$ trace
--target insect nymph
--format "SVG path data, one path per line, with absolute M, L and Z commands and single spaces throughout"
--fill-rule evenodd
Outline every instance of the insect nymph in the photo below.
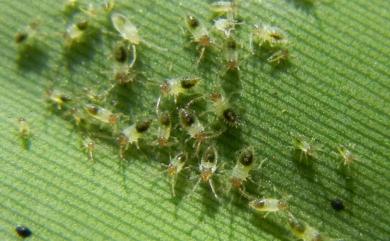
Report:
M 200 53 L 198 59 L 195 63 L 199 64 L 203 57 L 205 53 L 206 48 L 209 48 L 213 43 L 213 41 L 207 28 L 201 23 L 199 19 L 194 16 L 190 15 L 186 17 L 186 20 L 187 28 L 191 36 L 192 40 L 200 49 Z
M 277 212 L 284 211 L 288 209 L 288 205 L 285 201 L 273 198 L 262 198 L 260 199 L 256 199 L 249 202 L 249 207 L 259 212 L 264 212 L 266 213 L 265 216 L 269 214 L 267 213 L 273 212 Z
M 193 192 L 196 189 L 200 182 L 201 181 L 204 183 L 208 183 L 216 199 L 220 199 L 219 198 L 216 192 L 213 180 L 213 177 L 218 167 L 218 153 L 215 147 L 216 146 L 209 146 L 206 150 L 203 156 L 199 165 L 199 168 L 200 176 L 197 182 L 194 187 Z
M 170 161 L 168 165 L 167 170 L 168 175 L 170 178 L 172 195 L 175 196 L 176 196 L 175 188 L 178 176 L 180 174 L 184 167 L 188 157 L 185 153 L 182 152 L 178 154 L 173 158 L 170 158 Z
M 118 142 L 120 146 L 120 155 L 121 159 L 124 159 L 124 154 L 125 152 L 128 148 L 130 144 L 135 144 L 137 148 L 138 149 L 139 149 L 139 145 L 138 143 L 139 141 L 149 129 L 151 124 L 151 120 L 142 120 L 144 121 L 139 121 L 136 123 L 123 129 L 118 138 Z
M 245 184 L 248 179 L 249 181 L 251 177 L 249 173 L 253 170 L 255 162 L 254 153 L 253 147 L 246 147 L 240 151 L 236 164 L 233 169 L 231 173 L 230 178 L 231 187 L 232 187 L 238 190 L 245 198 L 252 199 L 252 196 L 248 194 L 245 190 Z

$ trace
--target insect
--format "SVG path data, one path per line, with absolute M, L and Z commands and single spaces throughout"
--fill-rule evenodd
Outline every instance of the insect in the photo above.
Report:
M 116 62 L 114 65 L 113 72 L 114 80 L 120 85 L 128 84 L 129 83 L 134 81 L 137 74 L 133 68 L 127 63 L 129 56 L 128 57 L 129 51 L 129 50 L 122 42 L 118 44 L 114 47 L 113 54 L 114 59 Z
M 65 104 L 71 101 L 72 99 L 72 98 L 59 90 L 55 89 L 50 89 L 46 91 L 46 96 L 48 101 L 52 103 L 56 106 L 58 110 L 61 110 Z
M 125 152 L 128 148 L 129 144 L 135 144 L 137 148 L 138 149 L 139 149 L 139 145 L 138 143 L 145 133 L 149 129 L 151 124 L 151 120 L 148 119 L 146 120 L 139 121 L 132 125 L 123 129 L 118 138 L 118 142 L 120 146 L 120 158 L 124 160 L 124 154 Z
M 131 68 L 133 66 L 135 62 L 137 57 L 136 50 L 136 45 L 139 45 L 141 41 L 140 35 L 139 35 L 137 27 L 129 20 L 123 15 L 118 13 L 113 13 L 111 16 L 111 20 L 114 27 L 123 39 L 128 42 L 131 46 L 133 55 L 130 65 Z
M 211 3 L 211 10 L 215 15 L 220 16 L 225 15 L 231 18 L 232 18 L 237 15 L 237 8 L 238 6 L 237 1 L 231 0 L 233 1 L 218 1 Z
M 262 24 L 260 25 L 255 25 L 251 33 L 250 38 L 250 47 L 253 51 L 253 42 L 255 42 L 259 47 L 263 47 L 276 48 L 285 47 L 288 43 L 289 42 L 286 34 L 281 30 L 277 27 L 271 26 L 266 24 Z
M 290 213 L 288 215 L 288 221 L 289 227 L 294 236 L 304 241 L 322 241 L 327 240 L 319 231 L 305 223 L 301 221 L 300 221 Z
M 16 232 L 20 237 L 25 238 L 30 237 L 32 234 L 31 230 L 28 227 L 24 226 L 17 226 L 15 229 Z
M 345 146 L 341 145 L 337 147 L 338 152 L 343 161 L 343 165 L 348 167 L 351 166 L 352 163 L 357 160 L 357 157 Z M 352 147 L 353 149 L 353 145 L 349 145 Z
M 130 65 L 124 64 L 118 64 L 114 66 L 113 73 L 114 79 L 118 85 L 123 85 L 131 83 L 135 81 L 137 74 L 133 69 L 128 66 Z
M 317 153 L 320 149 L 320 147 L 318 144 L 314 143 L 315 139 L 313 138 L 310 140 L 306 137 L 302 135 L 297 135 L 293 137 L 292 143 L 295 150 L 299 152 L 300 153 L 299 160 L 302 160 L 303 155 L 307 161 L 309 158 L 316 159 L 317 157 Z
M 33 21 L 22 31 L 16 33 L 15 36 L 15 43 L 20 46 L 26 46 L 32 44 L 37 34 L 39 23 L 38 21 Z
M 256 199 L 249 202 L 249 207 L 259 212 L 266 212 L 265 217 L 271 212 L 275 212 L 284 211 L 288 209 L 288 205 L 285 201 L 273 198 L 264 198 L 260 199 Z
M 26 149 L 30 149 L 31 145 L 31 139 L 32 135 L 31 130 L 29 124 L 25 118 L 21 117 L 18 119 L 19 129 L 19 135 L 21 139 L 22 143 L 22 146 Z
M 230 104 L 228 99 L 220 93 L 216 92 L 215 92 L 210 95 L 210 96 L 215 114 L 220 118 L 228 125 L 232 127 L 237 127 L 241 124 L 240 123 L 239 117 L 234 108 Z
M 187 105 L 187 107 L 179 109 L 179 117 L 182 128 L 186 131 L 190 138 L 195 140 L 195 150 L 196 155 L 199 153 L 200 147 L 203 142 L 209 139 L 215 138 L 222 134 L 223 131 L 222 131 L 218 133 L 211 133 L 206 131 L 205 128 L 196 116 L 191 110 L 188 109 L 189 105 Z
M 252 196 L 245 191 L 245 187 L 244 185 L 247 180 L 251 180 L 250 172 L 254 169 L 255 161 L 254 154 L 255 156 L 254 150 L 252 146 L 250 146 L 243 148 L 239 153 L 238 158 L 236 164 L 233 169 L 230 176 L 230 188 L 232 187 L 236 189 L 240 192 L 241 195 L 248 199 L 254 199 Z M 260 169 L 265 160 L 267 159 L 265 159 L 260 163 L 259 167 Z
M 238 48 L 239 48 L 238 44 L 234 38 L 233 37 L 229 37 L 226 41 L 225 46 L 225 59 L 226 63 L 227 71 L 232 71 L 239 70 L 239 63 L 240 65 L 239 57 L 239 53 Z
M 188 155 L 182 152 L 178 154 L 173 158 L 170 158 L 170 161 L 168 165 L 167 170 L 168 175 L 170 178 L 171 187 L 172 195 L 176 197 L 175 188 L 178 176 L 181 172 L 183 169 L 188 158 Z
M 88 157 L 88 159 L 94 161 L 94 157 L 95 145 L 96 147 L 95 140 L 94 142 L 91 138 L 87 137 L 83 140 L 82 145 L 85 150 L 86 150 Z
M 115 114 L 111 111 L 105 108 L 95 105 L 91 104 L 87 104 L 85 107 L 86 112 L 93 118 L 99 122 L 105 124 L 111 125 L 112 126 L 116 126 L 119 120 L 120 115 L 119 114 Z
M 152 44 L 147 42 L 140 37 L 137 27 L 128 19 L 123 15 L 118 13 L 113 13 L 111 16 L 111 21 L 116 31 L 120 34 L 121 38 L 125 41 L 131 46 L 132 50 L 132 59 L 129 65 L 131 67 L 134 65 L 137 58 L 136 50 L 136 46 L 140 45 L 141 42 L 148 46 L 152 47 L 152 46 L 160 50 L 166 51 L 166 49 L 163 49 L 153 45 Z
M 18 120 L 19 124 L 19 131 L 20 137 L 24 140 L 28 140 L 31 136 L 32 135 L 31 132 L 30 127 L 26 119 L 22 117 L 21 116 Z
M 269 63 L 279 65 L 280 63 L 288 61 L 289 57 L 289 50 L 287 49 L 281 49 L 279 50 L 278 50 L 270 56 L 267 60 Z
M 210 35 L 208 30 L 195 16 L 189 15 L 186 18 L 186 20 L 187 28 L 191 36 L 192 40 L 192 42 L 196 44 L 200 50 L 198 60 L 197 58 L 196 64 L 198 65 L 203 58 L 205 53 L 206 49 L 207 48 L 211 47 L 214 42 Z
M 228 18 L 219 18 L 215 20 L 213 26 L 216 31 L 223 33 L 226 38 L 228 38 L 232 35 L 231 34 L 235 29 L 236 25 L 240 24 L 236 20 Z
M 344 204 L 342 200 L 338 198 L 336 198 L 330 201 L 332 202 L 330 203 L 332 208 L 337 211 L 340 211 L 345 209 L 345 208 Z
M 193 189 L 194 192 L 201 181 L 204 183 L 208 183 L 216 199 L 220 199 L 219 198 L 216 192 L 212 178 L 217 170 L 218 166 L 218 153 L 215 147 L 216 146 L 211 145 L 206 149 L 199 165 L 200 177 L 195 185 Z
M 161 94 L 158 100 L 156 105 L 157 113 L 159 108 L 161 101 L 162 96 L 168 97 L 172 97 L 174 98 L 174 102 L 177 103 L 178 99 L 179 96 L 188 93 L 192 90 L 197 86 L 198 86 L 201 80 L 201 78 L 197 77 L 186 77 L 182 78 L 172 78 L 165 81 L 164 82 L 164 83 L 160 85 L 160 90 Z
M 165 147 L 169 145 L 169 140 L 171 135 L 172 125 L 172 119 L 170 113 L 167 111 L 165 111 L 161 113 L 157 113 L 159 125 L 158 132 L 157 142 L 160 147 Z
M 70 48 L 74 47 L 75 45 L 80 43 L 84 41 L 85 40 L 86 32 L 88 28 L 89 24 L 89 20 L 82 20 L 78 22 L 68 25 L 63 35 L 64 39 L 64 43 L 65 47 Z

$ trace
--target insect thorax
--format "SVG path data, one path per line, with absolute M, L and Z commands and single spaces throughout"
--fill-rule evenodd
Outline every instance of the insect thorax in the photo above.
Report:
M 206 168 L 202 170 L 200 175 L 203 182 L 208 182 L 211 177 L 213 174 L 213 173 L 212 169 L 208 168 Z
M 197 42 L 199 42 L 197 43 L 201 46 L 207 47 L 211 45 L 211 40 L 209 36 L 208 35 L 204 35 L 200 37 Z

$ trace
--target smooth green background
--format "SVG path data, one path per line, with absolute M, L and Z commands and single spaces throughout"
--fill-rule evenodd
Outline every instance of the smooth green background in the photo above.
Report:
M 187 13 L 194 13 L 207 19 L 209 12 L 207 2 L 194 0 L 172 1 L 155 0 L 137 1 L 118 1 L 117 10 L 127 15 L 139 26 L 142 37 L 152 43 L 168 48 L 168 53 L 144 47 L 139 48 L 141 67 L 147 79 L 157 80 L 194 73 L 199 74 L 212 84 L 222 81 L 227 89 L 240 88 L 242 96 L 236 100 L 245 112 L 243 130 L 224 135 L 220 143 L 223 161 L 232 163 L 235 151 L 245 143 L 254 145 L 259 159 L 268 158 L 262 170 L 255 175 L 260 195 L 278 197 L 290 195 L 291 210 L 299 217 L 330 236 L 351 240 L 386 240 L 390 237 L 389 126 L 390 122 L 389 95 L 390 31 L 390 2 L 382 0 L 349 0 L 319 1 L 312 6 L 299 1 L 275 0 L 243 1 L 239 12 L 245 21 L 240 38 L 247 43 L 249 26 L 261 22 L 275 24 L 288 32 L 291 41 L 292 65 L 275 70 L 261 59 L 253 57 L 242 64 L 239 81 L 218 78 L 221 67 L 212 60 L 195 69 L 194 64 L 197 54 L 184 48 L 186 41 L 180 30 L 183 26 L 182 17 Z M 0 240 L 18 240 L 14 231 L 15 224 L 24 224 L 31 228 L 33 235 L 30 240 L 293 240 L 281 215 L 272 214 L 265 219 L 249 210 L 245 201 L 238 197 L 219 203 L 214 200 L 206 187 L 199 188 L 197 194 L 187 199 L 185 195 L 193 188 L 191 182 L 178 186 L 179 198 L 172 199 L 166 178 L 161 173 L 155 153 L 133 155 L 123 169 L 118 159 L 116 146 L 99 140 L 96 152 L 97 163 L 92 165 L 80 147 L 80 133 L 67 121 L 49 111 L 42 95 L 52 79 L 60 88 L 76 91 L 82 85 L 100 86 L 108 77 L 103 72 L 110 70 L 109 47 L 104 41 L 98 41 L 82 51 L 63 58 L 60 33 L 66 26 L 61 14 L 62 4 L 55 0 L 23 1 L 1 0 L 0 5 L 0 147 Z M 41 31 L 47 33 L 40 44 L 43 50 L 19 60 L 13 40 L 15 33 L 37 17 L 42 22 Z M 299 164 L 292 158 L 290 132 L 313 136 L 323 145 L 323 151 L 310 169 Z M 144 108 L 153 111 L 153 103 L 157 96 L 157 88 L 138 86 L 142 90 L 125 93 L 135 103 L 129 107 L 134 115 Z M 337 168 L 340 161 L 333 153 L 337 144 L 356 143 L 354 151 L 360 158 L 348 175 Z M 28 119 L 34 133 L 31 150 L 22 149 L 17 133 L 17 119 L 20 115 Z M 345 200 L 346 210 L 338 213 L 330 207 L 329 202 L 335 196 Z

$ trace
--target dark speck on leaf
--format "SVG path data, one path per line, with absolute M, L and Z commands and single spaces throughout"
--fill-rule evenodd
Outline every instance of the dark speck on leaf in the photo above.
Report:
M 25 226 L 17 226 L 15 229 L 18 235 L 23 238 L 26 238 L 32 235 L 32 233 L 30 229 Z
M 331 205 L 334 210 L 339 211 L 344 210 L 345 208 L 343 201 L 340 199 L 336 198 L 332 200 L 331 201 Z

